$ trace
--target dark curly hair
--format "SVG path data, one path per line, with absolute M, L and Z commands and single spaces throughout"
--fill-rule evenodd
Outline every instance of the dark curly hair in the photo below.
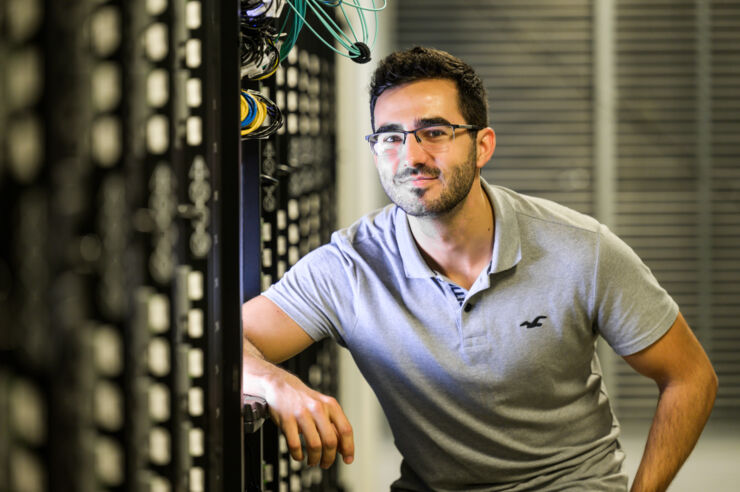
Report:
M 429 79 L 448 79 L 454 81 L 458 90 L 459 106 L 462 114 L 468 124 L 484 127 L 488 127 L 488 107 L 486 91 L 482 81 L 471 66 L 454 56 L 444 51 L 432 48 L 417 46 L 407 50 L 395 52 L 382 59 L 372 76 L 370 84 L 370 103 L 371 125 L 375 130 L 374 109 L 378 97 L 387 89 L 420 80 Z

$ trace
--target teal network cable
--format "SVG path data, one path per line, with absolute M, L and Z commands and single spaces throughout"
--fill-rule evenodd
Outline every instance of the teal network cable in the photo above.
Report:
M 377 13 L 386 8 L 387 0 L 383 0 L 382 6 L 377 6 L 375 0 L 371 0 L 372 7 L 363 7 L 359 0 L 337 0 L 333 1 L 309 0 L 285 0 L 291 10 L 283 23 L 279 36 L 285 32 L 286 36 L 280 47 L 280 61 L 284 60 L 294 45 L 304 24 L 323 44 L 336 53 L 359 63 L 364 63 L 370 60 L 370 53 L 374 46 L 377 38 L 378 24 Z M 336 48 L 319 34 L 306 18 L 307 6 L 312 11 L 321 24 L 336 42 L 345 49 L 346 53 Z M 346 34 L 332 17 L 325 7 L 339 7 L 350 32 Z M 356 11 L 360 27 L 359 36 L 352 23 L 345 7 Z M 374 30 L 370 41 L 370 31 L 364 12 L 372 12 L 374 19 Z M 285 28 L 291 20 L 290 28 L 286 33 Z

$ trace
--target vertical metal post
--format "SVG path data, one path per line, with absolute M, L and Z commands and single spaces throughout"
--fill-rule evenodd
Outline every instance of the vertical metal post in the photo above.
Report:
M 257 140 L 249 140 L 242 143 L 242 156 L 240 166 L 240 185 L 242 193 L 241 197 L 240 210 L 242 230 L 241 235 L 242 302 L 260 294 L 261 290 L 261 215 L 260 154 L 261 142 Z M 245 435 L 243 431 L 239 432 L 244 438 L 244 476 L 246 491 L 260 490 L 263 482 L 263 430 L 261 427 L 258 431 Z
M 711 89 L 711 15 L 709 2 L 705 0 L 696 0 L 697 43 L 696 50 L 696 71 L 697 111 L 696 115 L 697 133 L 697 206 L 698 281 L 697 286 L 698 316 L 696 329 L 707 352 L 711 354 L 712 312 L 712 156 L 711 140 L 712 130 Z
M 616 177 L 616 126 L 615 103 L 616 97 L 614 68 L 615 64 L 615 15 L 614 0 L 595 0 L 593 4 L 594 8 L 593 56 L 594 62 L 594 137 L 595 209 L 598 220 L 611 228 L 615 227 Z
M 212 390 L 209 395 L 209 420 L 211 452 L 206 490 L 240 491 L 244 489 L 242 477 L 241 386 L 241 315 L 240 212 L 239 81 L 239 5 L 237 0 L 226 0 L 217 2 L 203 2 L 205 35 L 208 47 L 204 57 L 207 73 L 206 89 L 208 110 L 206 139 L 208 147 L 208 160 L 212 162 L 214 191 L 211 212 L 213 219 L 213 254 L 209 262 L 210 278 L 211 324 L 208 329 L 213 343 L 209 345 L 209 384 Z
M 595 179 L 594 183 L 595 213 L 598 220 L 614 230 L 616 224 L 615 217 L 617 184 L 616 179 L 616 124 L 615 103 L 616 99 L 615 60 L 615 0 L 593 0 L 593 72 L 594 100 L 593 113 L 594 127 L 593 154 Z M 614 384 L 616 372 L 614 352 L 601 341 L 597 347 L 602 369 L 605 376 L 604 380 L 611 397 L 618 397 L 618 386 Z

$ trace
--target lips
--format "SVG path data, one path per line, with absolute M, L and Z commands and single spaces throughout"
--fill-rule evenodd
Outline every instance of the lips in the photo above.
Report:
M 438 177 L 434 176 L 416 175 L 415 175 L 414 175 L 401 180 L 400 179 L 400 183 L 419 183 L 434 180 Z

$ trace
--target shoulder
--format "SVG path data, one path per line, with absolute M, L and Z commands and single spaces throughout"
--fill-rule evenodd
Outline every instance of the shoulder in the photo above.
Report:
M 397 250 L 396 229 L 401 213 L 397 206 L 391 204 L 374 211 L 364 216 L 348 227 L 338 230 L 332 234 L 331 244 L 336 250 L 349 257 L 373 255 L 382 250 Z
M 382 266 L 394 261 L 398 248 L 396 238 L 396 224 L 399 219 L 396 205 L 389 205 L 364 216 L 349 226 L 338 230 L 333 233 L 329 242 L 309 252 L 298 260 L 290 269 L 289 273 L 315 279 L 335 276 L 344 271 L 349 277 L 354 277 L 361 271 L 369 268 Z
M 495 199 L 513 211 L 520 225 L 529 225 L 536 228 L 561 229 L 567 231 L 586 234 L 587 235 L 600 233 L 601 225 L 595 218 L 548 199 L 522 194 L 501 186 L 491 186 Z
M 523 253 L 532 256 L 546 255 L 551 257 L 555 256 L 563 258 L 562 263 L 572 264 L 577 259 L 586 264 L 592 264 L 598 254 L 599 247 L 605 227 L 592 217 L 550 200 L 526 195 L 501 187 L 492 187 L 492 195 L 496 205 L 501 209 L 502 223 L 510 225 L 509 229 L 516 230 Z

